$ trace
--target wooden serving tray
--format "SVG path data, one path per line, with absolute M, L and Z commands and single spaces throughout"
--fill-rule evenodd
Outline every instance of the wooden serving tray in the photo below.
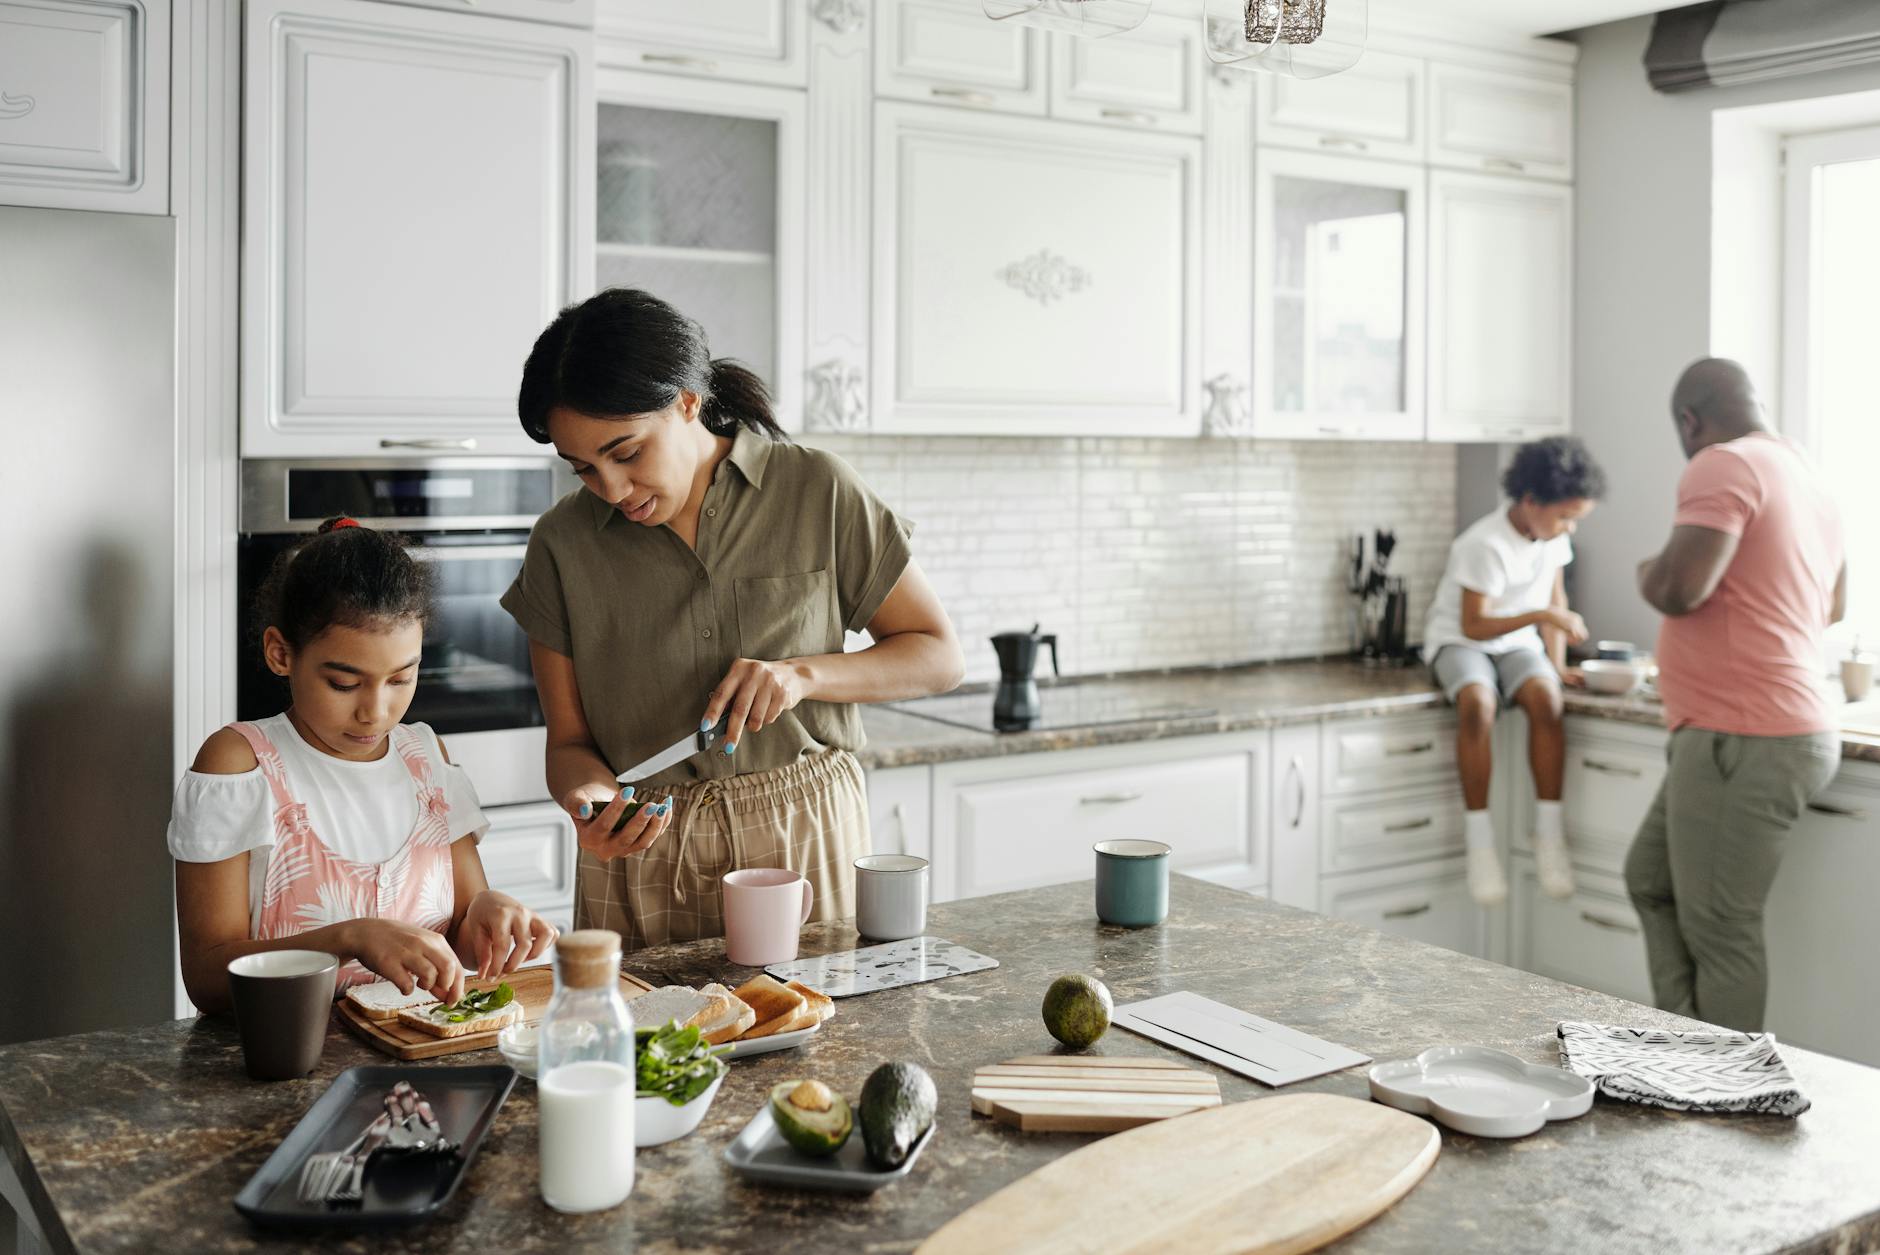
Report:
M 398 1060 L 412 1061 L 496 1047 L 500 1029 L 447 1038 L 434 1036 L 394 1019 L 386 1021 L 372 1021 L 342 996 L 334 1012 L 343 1025 L 366 1043 Z M 549 964 L 522 969 L 499 979 L 511 984 L 517 1002 L 524 1006 L 524 1023 L 537 1023 L 545 1013 L 554 991 L 553 969 Z M 620 978 L 621 995 L 628 1000 L 653 988 L 644 981 L 623 973 Z M 472 981 L 475 988 L 489 988 L 488 982 Z
M 978 1068 L 974 1075 L 971 1094 L 972 1110 L 1027 1132 L 1117 1132 L 1222 1104 L 1217 1079 L 1211 1075 L 1160 1058 L 1057 1055 L 1024 1057 Z

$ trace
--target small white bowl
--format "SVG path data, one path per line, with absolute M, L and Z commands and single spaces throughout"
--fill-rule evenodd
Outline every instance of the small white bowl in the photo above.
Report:
M 725 1072 L 721 1072 L 718 1078 L 703 1092 L 686 1104 L 676 1107 L 660 1096 L 636 1096 L 634 1113 L 635 1146 L 643 1148 L 661 1145 L 693 1133 L 702 1121 L 724 1079 Z
M 520 1075 L 532 1079 L 537 1078 L 538 1064 L 538 1027 L 532 1024 L 514 1023 L 500 1030 L 497 1046 L 504 1060 Z
M 1586 687 L 1592 693 L 1620 696 L 1631 694 L 1643 684 L 1649 671 L 1647 665 L 1638 661 L 1596 660 L 1581 663 L 1581 669 Z

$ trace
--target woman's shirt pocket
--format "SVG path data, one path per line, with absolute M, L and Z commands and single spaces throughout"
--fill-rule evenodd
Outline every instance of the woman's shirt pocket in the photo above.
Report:
M 741 657 L 772 661 L 841 651 L 843 639 L 836 612 L 834 582 L 829 568 L 805 573 L 741 578 L 734 583 Z

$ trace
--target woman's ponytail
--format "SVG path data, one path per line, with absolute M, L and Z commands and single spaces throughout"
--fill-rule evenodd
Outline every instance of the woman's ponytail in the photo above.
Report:
M 751 370 L 729 358 L 712 359 L 709 368 L 709 391 L 704 398 L 701 415 L 705 426 L 716 435 L 732 436 L 740 425 L 775 439 L 788 439 L 772 413 L 770 394 L 762 380 Z

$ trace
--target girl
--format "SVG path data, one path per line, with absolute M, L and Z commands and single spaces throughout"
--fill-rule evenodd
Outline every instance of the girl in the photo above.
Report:
M 612 289 L 563 311 L 539 338 L 524 367 L 518 406 L 524 431 L 566 458 L 583 484 L 537 520 L 522 570 L 502 602 L 531 639 L 534 674 L 548 726 L 547 783 L 579 825 L 575 926 L 616 929 L 631 947 L 723 934 L 719 879 L 737 867 L 790 867 L 811 881 L 817 919 L 854 914 L 852 860 L 870 849 L 866 802 L 856 750 L 864 742 L 856 703 L 911 698 L 952 689 L 963 673 L 962 653 L 943 608 L 911 557 L 906 527 L 838 457 L 789 443 L 773 418 L 762 382 L 739 365 L 711 358 L 700 326 L 645 291 Z M 723 716 L 729 720 L 722 745 L 620 789 L 615 776 Z M 875 642 L 862 652 L 844 653 L 845 633 L 867 630 Z M 646 805 L 615 831 L 636 789 Z
M 340 957 L 340 987 L 383 977 L 407 994 L 420 987 L 445 1002 L 462 997 L 466 966 L 487 981 L 545 953 L 556 932 L 514 899 L 488 889 L 476 846 L 487 827 L 473 787 L 426 724 L 400 725 L 414 695 L 432 577 L 398 539 L 341 518 L 281 556 L 259 596 L 263 654 L 270 669 L 285 678 L 291 697 L 286 712 L 257 722 L 232 724 L 210 736 L 178 788 L 167 841 L 175 860 L 182 972 L 189 996 L 205 1013 L 229 1007 L 228 962 L 263 949 L 315 949 Z

